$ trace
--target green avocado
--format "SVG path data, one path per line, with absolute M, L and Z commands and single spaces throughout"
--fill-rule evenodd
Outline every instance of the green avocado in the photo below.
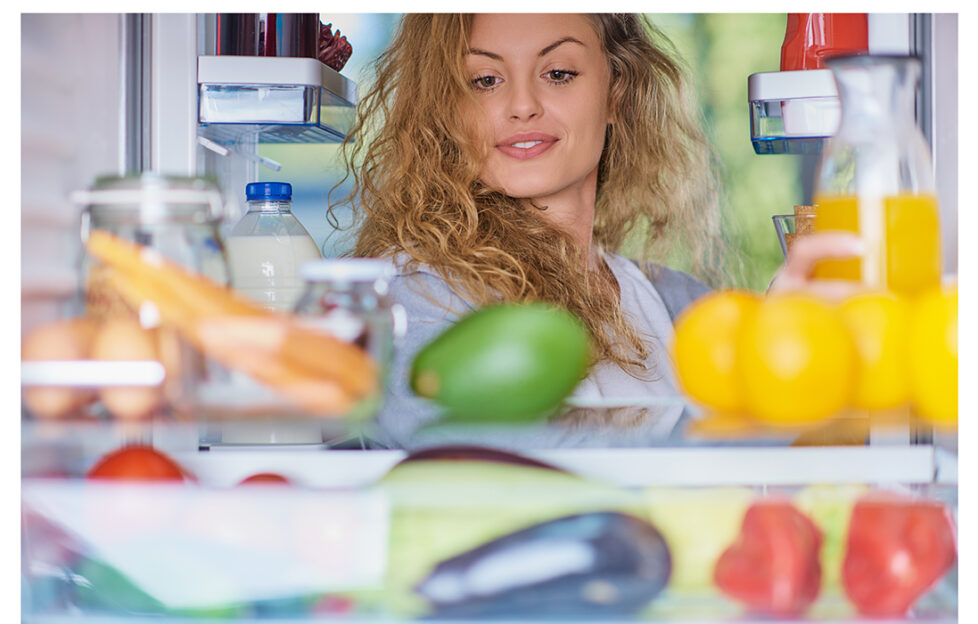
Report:
M 547 416 L 570 394 L 586 373 L 590 357 L 589 333 L 573 314 L 561 308 L 542 303 L 500 304 L 482 308 L 464 317 L 423 348 L 414 359 L 410 380 L 413 391 L 447 408 L 453 418 L 480 422 L 503 421 L 529 421 Z

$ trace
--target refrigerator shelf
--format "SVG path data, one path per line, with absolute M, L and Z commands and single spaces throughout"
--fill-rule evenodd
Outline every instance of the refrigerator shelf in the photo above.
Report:
M 677 441 L 657 447 L 529 448 L 511 450 L 580 475 L 622 487 L 689 487 L 722 485 L 781 486 L 864 483 L 957 486 L 957 453 L 938 444 L 792 447 L 787 445 L 761 445 L 746 441 L 738 446 Z M 133 440 L 151 444 L 172 456 L 205 482 L 230 485 L 254 470 L 271 470 L 292 477 L 296 482 L 318 487 L 359 487 L 374 482 L 408 454 L 402 450 L 362 450 L 358 435 L 370 436 L 369 424 L 358 429 L 349 423 L 317 421 L 324 442 L 316 444 L 201 444 L 204 434 L 217 423 L 179 422 L 111 422 L 90 420 L 73 422 L 26 421 L 22 423 L 22 474 L 26 477 L 43 474 L 81 474 L 101 455 Z M 246 428 L 247 423 L 235 422 L 226 424 Z
M 229 56 L 198 56 L 198 134 L 227 147 L 245 139 L 257 138 L 258 143 L 339 143 L 345 138 L 353 124 L 357 99 L 356 84 L 317 60 L 308 58 Z
M 748 97 L 751 115 L 751 140 L 756 154 L 817 154 L 821 152 L 824 141 L 835 133 L 840 117 L 840 105 L 836 86 L 830 69 L 754 73 L 748 77 Z

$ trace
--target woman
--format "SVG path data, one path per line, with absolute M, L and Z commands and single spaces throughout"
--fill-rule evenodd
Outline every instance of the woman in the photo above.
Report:
M 577 313 L 591 332 L 595 364 L 574 394 L 578 399 L 676 397 L 677 385 L 666 354 L 672 321 L 686 304 L 709 289 L 702 281 L 656 264 L 635 263 L 616 253 L 629 243 L 644 260 L 684 259 L 698 277 L 716 286 L 722 282 L 725 256 L 712 152 L 691 111 L 683 74 L 665 37 L 634 14 L 406 15 L 392 45 L 377 62 L 377 82 L 361 101 L 355 135 L 368 139 L 346 145 L 350 162 L 363 162 L 354 172 L 362 217 L 354 255 L 392 257 L 399 271 L 391 292 L 408 313 L 408 334 L 391 371 L 391 398 L 379 419 L 381 445 L 409 447 L 419 445 L 418 426 L 437 417 L 437 412 L 410 394 L 406 374 L 416 351 L 469 310 L 494 302 L 545 300 Z M 637 443 L 663 437 L 676 427 L 679 409 L 659 414 L 627 434 Z M 794 267 L 781 282 L 805 276 L 805 267 Z M 552 443 L 580 443 L 566 438 Z

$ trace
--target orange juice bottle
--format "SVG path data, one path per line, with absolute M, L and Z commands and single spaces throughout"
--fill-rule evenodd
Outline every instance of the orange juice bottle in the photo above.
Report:
M 820 261 L 815 268 L 816 278 L 875 282 L 898 294 L 913 295 L 940 284 L 941 270 L 940 234 L 937 197 L 932 194 L 901 193 L 883 198 L 883 241 L 879 248 L 884 257 L 879 260 L 879 275 L 865 275 L 861 258 Z M 815 224 L 816 231 L 846 231 L 863 234 L 860 228 L 859 199 L 855 196 L 830 196 L 818 196 Z
M 844 195 L 816 196 L 815 230 L 819 232 L 826 231 L 843 231 L 859 233 L 858 197 Z M 862 280 L 861 262 L 859 258 L 840 260 L 824 260 L 817 263 L 814 272 L 815 278 L 826 279 L 840 279 L 858 281 Z
M 942 276 L 938 201 L 934 194 L 920 194 L 902 193 L 884 199 L 886 226 L 886 284 L 888 289 L 897 293 L 911 296 L 933 287 L 939 286 Z
M 936 188 L 929 148 L 915 117 L 916 87 L 923 69 L 920 59 L 910 56 L 862 54 L 827 58 L 825 63 L 831 70 L 839 91 L 841 114 L 837 131 L 825 145 L 820 157 L 814 185 L 815 227 L 817 231 L 841 230 L 856 233 L 866 247 L 859 258 L 832 259 L 818 263 L 814 271 L 815 277 L 853 280 L 873 289 L 886 289 L 904 295 L 913 295 L 929 287 L 939 285 L 941 275 L 940 234 Z

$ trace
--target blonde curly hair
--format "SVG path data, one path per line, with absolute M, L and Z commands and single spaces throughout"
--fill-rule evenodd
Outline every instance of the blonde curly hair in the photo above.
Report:
M 358 118 L 342 150 L 353 179 L 353 195 L 340 203 L 356 203 L 358 235 L 353 255 L 380 257 L 404 254 L 409 264 L 426 263 L 476 305 L 541 300 L 565 307 L 582 319 L 593 337 L 594 361 L 611 360 L 636 377 L 647 377 L 644 363 L 651 347 L 625 319 L 614 284 L 588 268 L 587 250 L 525 203 L 488 188 L 479 179 L 485 151 L 464 118 L 463 98 L 475 98 L 463 63 L 473 16 L 468 14 L 409 14 L 404 17 L 392 43 L 376 62 L 377 78 L 358 104 Z M 669 40 L 644 18 L 630 14 L 587 14 L 600 40 L 611 71 L 609 102 L 613 113 L 599 165 L 593 241 L 604 250 L 638 249 L 636 259 L 657 262 L 684 256 L 689 271 L 715 285 L 722 276 L 723 244 L 714 153 L 700 128 L 681 65 Z

